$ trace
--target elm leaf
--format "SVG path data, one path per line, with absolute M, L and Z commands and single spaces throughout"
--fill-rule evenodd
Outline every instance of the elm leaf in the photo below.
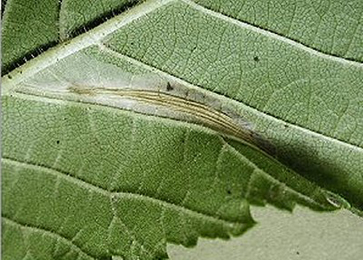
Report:
M 355 31 L 349 28 L 357 23 L 345 21 L 349 29 L 344 33 L 336 29 L 341 38 L 329 48 L 330 42 L 320 43 L 324 33 L 316 28 L 316 42 L 294 27 L 301 16 L 292 17 L 291 27 L 277 25 L 285 21 L 274 15 L 272 25 L 261 20 L 251 21 L 236 10 L 240 4 L 227 1 L 219 6 L 210 1 L 150 0 L 131 8 L 137 1 L 123 1 L 119 7 L 115 1 L 101 1 L 103 8 L 93 5 L 85 8 L 80 1 L 70 0 L 61 2 L 60 14 L 67 19 L 59 29 L 63 43 L 56 38 L 55 46 L 19 67 L 15 57 L 26 57 L 26 52 L 15 51 L 18 46 L 31 52 L 40 43 L 4 45 L 4 56 L 14 51 L 14 58 L 5 58 L 5 66 L 17 67 L 3 78 L 2 101 L 3 118 L 2 153 L 2 214 L 4 259 L 38 258 L 47 259 L 163 259 L 168 257 L 166 250 L 167 242 L 192 247 L 200 237 L 227 239 L 242 234 L 256 223 L 250 212 L 250 205 L 271 205 L 291 212 L 297 204 L 319 211 L 330 211 L 345 208 L 361 216 L 363 208 L 363 66 L 359 54 L 363 47 L 359 42 L 360 23 Z M 5 4 L 4 41 L 9 41 L 5 33 L 18 10 L 15 1 Z M 33 30 L 11 31 L 15 37 L 34 34 Z M 43 17 L 33 13 L 34 23 L 28 21 L 30 28 Z M 338 47 L 348 41 L 352 42 L 349 48 Z M 105 19 L 116 9 L 112 19 Z

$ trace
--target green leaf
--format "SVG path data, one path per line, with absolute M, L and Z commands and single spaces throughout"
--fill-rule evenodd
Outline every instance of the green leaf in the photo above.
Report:
M 344 0 L 324 1 L 299 2 L 288 0 L 257 1 L 247 0 L 243 1 L 227 0 L 222 1 L 208 0 L 195 0 L 195 2 L 215 11 L 237 19 L 244 22 L 292 39 L 304 45 L 324 53 L 360 62 L 363 61 L 362 45 L 363 37 L 363 28 L 361 20 L 361 15 L 363 8 L 363 4 L 361 0 L 342 1 Z
M 106 0 L 89 2 L 81 0 L 43 0 L 40 2 L 37 0 L 11 0 L 7 1 L 2 1 L 2 14 L 3 18 L 2 33 L 2 72 L 8 72 L 21 64 L 60 42 L 64 41 L 73 36 L 95 27 L 111 17 L 126 10 L 141 1 L 138 0 Z
M 225 238 L 241 234 L 255 224 L 248 206 L 269 204 L 291 211 L 297 203 L 318 210 L 333 210 L 344 207 L 360 214 L 363 209 L 363 94 L 362 90 L 363 70 L 359 55 L 362 46 L 353 42 L 348 49 L 330 48 L 328 42 L 322 47 L 306 36 L 290 35 L 286 27 L 273 26 L 284 22 L 277 15 L 271 28 L 260 21 L 251 21 L 238 15 L 236 3 L 217 7 L 211 1 L 147 1 L 44 53 L 3 77 L 2 107 L 3 111 L 2 188 L 3 244 L 6 258 L 83 259 L 108 259 L 114 255 L 128 259 L 158 259 L 167 257 L 166 244 L 196 245 L 198 237 Z M 60 29 L 63 38 L 79 33 L 78 29 L 103 16 L 107 10 L 113 10 L 118 2 L 106 8 L 94 6 L 84 9 L 79 1 L 63 1 L 60 14 L 67 18 Z M 4 32 L 14 18 L 9 10 L 17 10 L 10 1 L 5 8 Z M 355 31 L 347 30 L 347 37 L 341 36 L 341 42 L 357 37 Z M 27 30 L 14 35 L 31 35 L 33 31 Z M 244 19 L 261 27 L 256 27 L 237 19 Z M 13 49 L 4 43 L 5 54 Z M 85 15 L 83 22 L 75 13 Z M 129 2 L 123 1 L 121 10 Z

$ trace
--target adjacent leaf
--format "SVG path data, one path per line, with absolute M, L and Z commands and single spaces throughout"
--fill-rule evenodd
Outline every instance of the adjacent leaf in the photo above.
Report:
M 2 72 L 7 72 L 12 69 L 23 63 L 33 55 L 39 54 L 42 48 L 44 48 L 49 45 L 55 45 L 58 39 L 58 29 L 57 25 L 58 17 L 58 0 L 45 0 L 40 2 L 36 0 L 22 1 L 24 0 L 9 0 L 5 6 L 5 9 L 3 14 L 2 29 Z
M 363 210 L 362 93 L 363 67 L 361 63 L 327 55 L 280 36 L 246 24 L 188 1 L 149 1 L 74 39 L 46 52 L 3 78 L 3 148 L 2 152 L 3 182 L 3 243 L 7 258 L 90 259 L 108 259 L 112 256 L 121 256 L 125 259 L 166 259 L 166 242 L 194 246 L 199 236 L 227 238 L 232 235 L 240 235 L 255 223 L 250 214 L 249 204 L 263 205 L 269 203 L 291 211 L 297 202 L 316 210 L 333 210 L 344 206 L 358 213 Z M 77 6 L 77 2 L 67 1 Z
M 11 0 L 7 1 L 2 1 L 2 14 L 3 18 L 2 33 L 2 72 L 8 72 L 47 49 L 73 36 L 95 27 L 114 15 L 120 13 L 138 3 L 138 0 L 109 0 L 95 1 L 73 0 L 43 0 L 40 2 L 37 0 Z

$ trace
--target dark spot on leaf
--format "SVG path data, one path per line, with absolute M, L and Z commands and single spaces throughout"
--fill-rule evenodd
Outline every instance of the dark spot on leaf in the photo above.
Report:
M 134 45 L 134 42 L 130 42 L 130 45 Z
M 168 81 L 167 83 L 166 90 L 168 91 L 172 91 L 174 89 Z
M 256 56 L 253 58 L 255 62 L 258 62 L 259 61 L 259 57 L 257 56 Z
M 300 255 L 299 251 L 297 251 L 296 254 L 299 255 Z
M 58 144 L 61 142 L 58 140 L 55 142 Z
M 283 127 L 288 128 L 288 125 L 286 124 L 283 125 L 285 126 Z
M 12 79 L 12 76 L 8 74 L 8 78 L 11 79 Z
M 230 189 L 229 191 L 228 189 L 227 192 L 230 196 L 231 192 Z

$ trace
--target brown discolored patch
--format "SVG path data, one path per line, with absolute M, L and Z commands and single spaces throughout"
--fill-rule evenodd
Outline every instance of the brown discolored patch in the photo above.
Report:
M 91 88 L 87 88 L 83 86 L 79 85 L 73 85 L 68 87 L 69 92 L 76 94 L 83 95 L 93 95 L 95 94 L 93 90 Z

